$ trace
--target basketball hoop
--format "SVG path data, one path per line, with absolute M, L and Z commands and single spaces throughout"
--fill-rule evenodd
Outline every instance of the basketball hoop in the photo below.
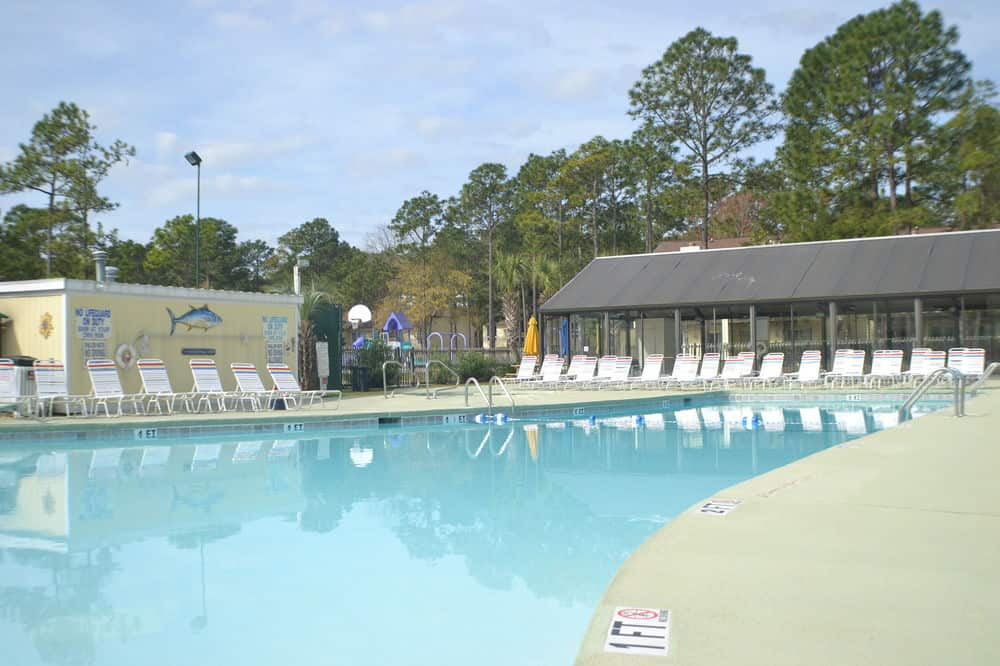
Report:
M 370 322 L 372 319 L 372 314 L 369 308 L 362 304 L 358 304 L 352 307 L 351 307 L 348 313 L 348 319 L 350 322 L 354 331 L 357 331 L 358 327 L 363 323 Z

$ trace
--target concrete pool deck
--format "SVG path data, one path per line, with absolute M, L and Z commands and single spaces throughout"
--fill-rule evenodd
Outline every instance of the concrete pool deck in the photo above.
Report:
M 701 665 L 949 664 L 1000 664 L 1000 485 L 1000 391 L 994 386 L 967 403 L 967 418 L 954 418 L 950 408 L 834 447 L 732 487 L 714 497 L 743 501 L 724 517 L 698 514 L 695 506 L 675 518 L 638 549 L 620 569 L 592 617 L 576 661 L 579 666 L 620 666 L 645 663 Z M 671 610 L 669 653 L 661 658 L 603 652 L 612 614 L 619 605 Z

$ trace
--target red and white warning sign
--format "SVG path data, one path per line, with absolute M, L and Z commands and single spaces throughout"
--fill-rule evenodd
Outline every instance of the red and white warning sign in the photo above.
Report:
M 666 655 L 668 651 L 669 637 L 669 623 L 670 615 L 668 610 L 637 607 L 617 607 L 612 615 L 604 650 L 606 652 L 643 655 Z

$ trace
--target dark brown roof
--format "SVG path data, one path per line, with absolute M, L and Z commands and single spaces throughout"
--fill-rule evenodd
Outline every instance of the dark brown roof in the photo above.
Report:
M 884 298 L 972 292 L 1000 292 L 1000 270 L 996 259 L 1000 256 L 1000 229 L 774 245 L 596 258 L 541 307 L 546 314 L 587 311 L 666 308 L 693 305 L 822 300 L 875 297 Z

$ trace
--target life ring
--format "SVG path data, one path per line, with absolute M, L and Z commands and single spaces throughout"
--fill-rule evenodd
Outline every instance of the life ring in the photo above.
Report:
M 136 359 L 136 349 L 127 343 L 122 343 L 116 348 L 115 355 L 115 359 L 116 363 L 120 368 L 125 369 L 132 367 L 135 363 Z

